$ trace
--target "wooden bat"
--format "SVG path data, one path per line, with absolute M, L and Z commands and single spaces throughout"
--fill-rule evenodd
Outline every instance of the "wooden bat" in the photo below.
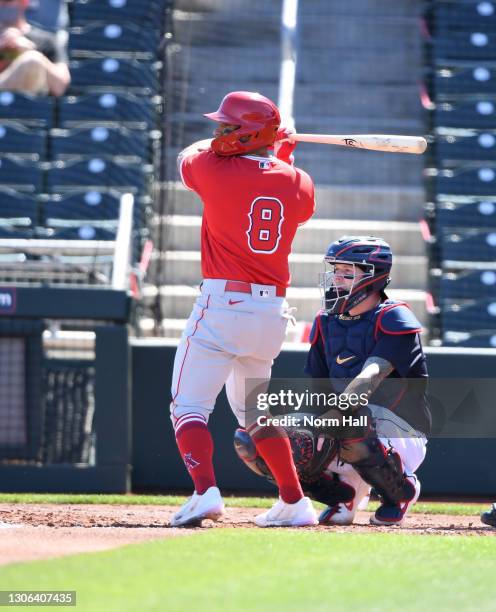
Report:
M 423 154 L 427 147 L 427 142 L 424 137 L 377 134 L 346 135 L 326 134 L 307 134 L 295 133 L 289 135 L 289 139 L 298 142 L 321 143 L 369 150 L 398 153 Z

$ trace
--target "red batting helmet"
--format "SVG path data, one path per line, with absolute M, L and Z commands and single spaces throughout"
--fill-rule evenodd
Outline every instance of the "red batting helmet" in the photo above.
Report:
M 226 156 L 247 153 L 262 147 L 272 145 L 281 122 L 280 114 L 276 105 L 269 99 L 258 93 L 238 91 L 227 94 L 222 101 L 218 110 L 213 113 L 208 113 L 204 116 L 217 122 L 241 126 L 228 134 L 213 139 L 211 147 L 215 153 Z

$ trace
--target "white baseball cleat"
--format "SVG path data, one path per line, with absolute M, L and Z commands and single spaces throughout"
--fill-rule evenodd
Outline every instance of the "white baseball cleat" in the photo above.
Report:
M 218 487 L 210 487 L 204 494 L 200 495 L 195 491 L 190 499 L 183 505 L 179 511 L 175 513 L 170 522 L 170 526 L 174 527 L 187 526 L 201 526 L 202 520 L 209 519 L 216 521 L 224 515 L 225 511 L 224 504 Z
M 310 499 L 308 497 L 304 497 L 297 502 L 293 504 L 286 503 L 281 499 L 273 505 L 271 509 L 255 517 L 254 521 L 257 526 L 262 527 L 276 526 L 281 527 L 295 527 L 317 525 L 318 521 L 317 516 Z

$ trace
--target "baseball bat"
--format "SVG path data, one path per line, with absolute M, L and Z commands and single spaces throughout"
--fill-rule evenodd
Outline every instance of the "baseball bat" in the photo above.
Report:
M 369 150 L 397 153 L 421 154 L 427 149 L 427 143 L 424 137 L 377 134 L 344 135 L 328 134 L 308 134 L 294 133 L 289 136 L 290 139 L 299 142 L 319 143 L 358 148 Z

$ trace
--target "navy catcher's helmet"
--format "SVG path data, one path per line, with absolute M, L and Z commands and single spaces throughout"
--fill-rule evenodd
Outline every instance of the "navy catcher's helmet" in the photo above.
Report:
M 380 292 L 384 300 L 388 298 L 383 291 L 390 281 L 389 275 L 392 265 L 392 253 L 389 244 L 382 239 L 372 236 L 343 236 L 329 246 L 324 259 L 324 273 L 320 274 L 320 286 L 322 293 L 323 309 L 330 314 L 340 314 L 345 313 L 359 304 L 371 293 Z M 347 283 L 345 288 L 339 281 L 339 275 L 335 274 L 335 264 L 350 264 L 354 267 L 353 275 L 344 275 L 346 281 L 353 280 L 351 286 Z M 365 274 L 356 279 L 356 266 Z

